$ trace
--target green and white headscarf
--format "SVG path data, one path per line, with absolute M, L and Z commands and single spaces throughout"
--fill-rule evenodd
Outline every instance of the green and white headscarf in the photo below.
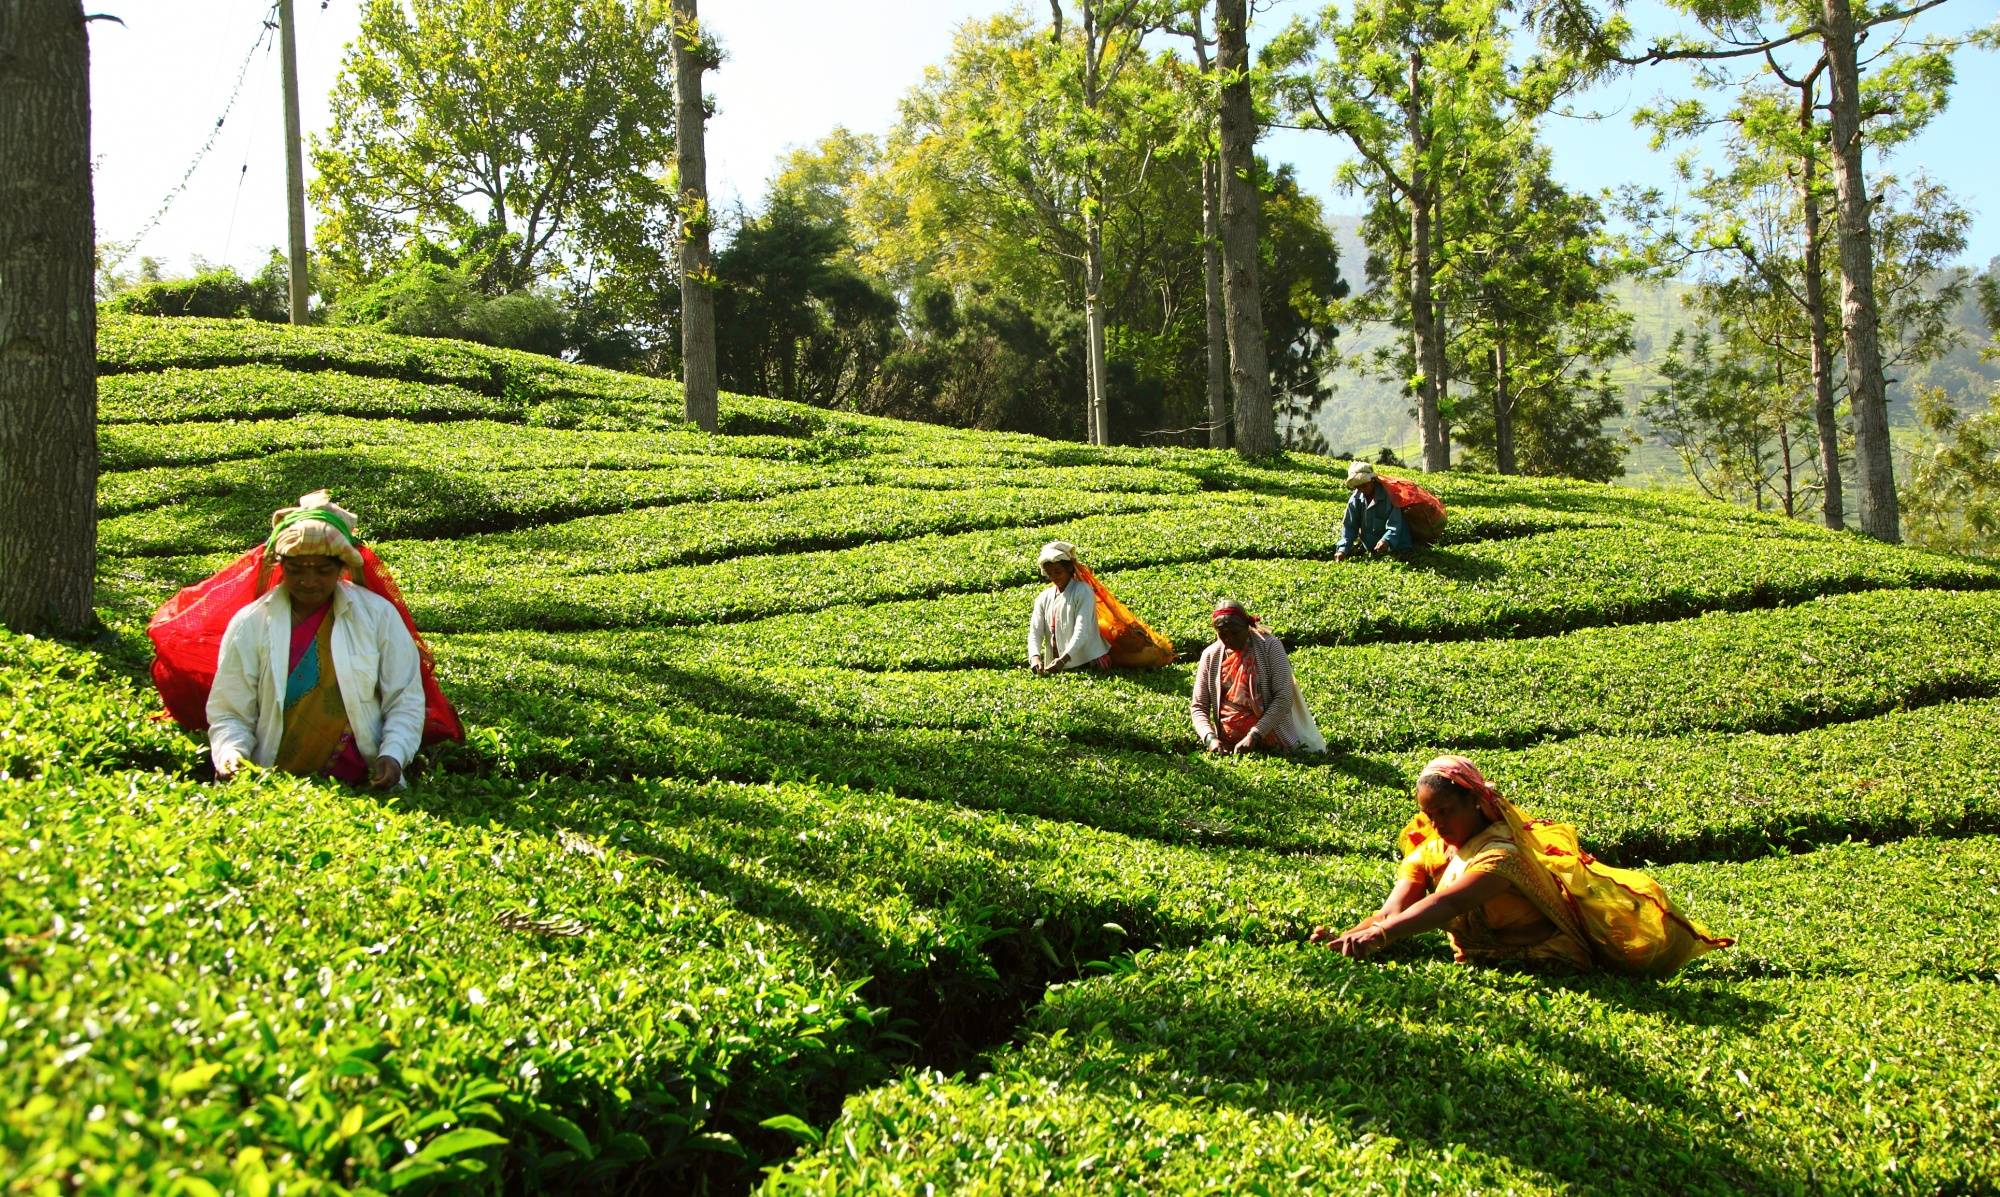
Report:
M 280 509 L 272 515 L 273 528 L 265 544 L 265 560 L 273 560 L 290 556 L 325 556 L 338 558 L 358 574 L 362 567 L 356 516 L 332 503 L 327 491 L 322 489 L 301 497 L 298 506 Z

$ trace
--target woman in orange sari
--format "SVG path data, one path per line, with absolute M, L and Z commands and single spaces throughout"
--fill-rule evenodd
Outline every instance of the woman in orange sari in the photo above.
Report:
M 1734 942 L 1715 936 L 1687 918 L 1652 879 L 1638 872 L 1607 867 L 1579 849 L 1573 827 L 1525 817 L 1465 757 L 1443 756 L 1426 765 L 1415 790 L 1420 812 L 1401 833 L 1402 862 L 1394 888 L 1378 912 L 1342 934 L 1317 926 L 1310 937 L 1349 957 L 1366 957 L 1408 937 L 1437 929 L 1447 930 L 1459 963 L 1549 965 L 1586 972 L 1598 967 L 1639 975 L 1664 976 L 1703 952 Z

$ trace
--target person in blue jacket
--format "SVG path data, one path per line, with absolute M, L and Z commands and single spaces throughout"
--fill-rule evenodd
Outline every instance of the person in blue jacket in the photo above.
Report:
M 1402 512 L 1394 503 L 1388 488 L 1376 476 L 1371 465 L 1365 462 L 1355 462 L 1349 468 L 1346 484 L 1352 493 L 1346 507 L 1342 535 L 1336 547 L 1335 560 L 1345 560 L 1358 554 L 1403 556 L 1414 550 L 1415 543 Z

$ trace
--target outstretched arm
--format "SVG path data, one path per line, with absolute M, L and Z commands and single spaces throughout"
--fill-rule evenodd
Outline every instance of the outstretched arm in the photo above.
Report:
M 1465 874 L 1458 881 L 1410 905 L 1407 909 L 1373 924 L 1364 926 L 1329 942 L 1328 946 L 1351 958 L 1370 955 L 1394 943 L 1418 934 L 1443 928 L 1459 916 L 1509 891 L 1512 884 L 1496 870 Z
M 1425 897 L 1427 886 L 1423 879 L 1405 876 L 1400 877 L 1378 911 L 1343 932 L 1337 932 L 1330 926 L 1315 926 L 1309 937 L 1309 942 L 1328 942 L 1330 947 L 1338 940 L 1400 914 Z

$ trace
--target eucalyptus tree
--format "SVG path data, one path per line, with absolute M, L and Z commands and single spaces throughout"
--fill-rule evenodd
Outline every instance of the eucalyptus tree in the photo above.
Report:
M 1638 115 L 1662 140 L 1721 132 L 1721 156 L 1699 165 L 1687 154 L 1676 168 L 1690 182 L 1684 203 L 1667 206 L 1655 190 L 1628 190 L 1623 209 L 1642 229 L 1641 258 L 1656 274 L 1694 279 L 1690 302 L 1712 320 L 1727 320 L 1733 306 L 1776 305 L 1758 318 L 1770 331 L 1745 343 L 1744 352 L 1782 360 L 1783 372 L 1807 379 L 1822 520 L 1831 529 L 1845 527 L 1844 459 L 1849 441 L 1839 419 L 1843 399 L 1859 414 L 1851 387 L 1859 376 L 1851 369 L 1843 380 L 1832 365 L 1845 349 L 1844 327 L 1834 319 L 1829 295 L 1840 288 L 1839 268 L 1823 232 L 1823 214 L 1831 206 L 1820 84 L 1826 70 L 1820 61 L 1794 77 L 1773 61 L 1769 67 L 1779 86 L 1708 76 L 1711 84 L 1735 89 L 1734 102 L 1717 112 L 1692 99 Z M 1943 188 L 1919 176 L 1907 190 L 1892 176 L 1877 175 L 1871 210 L 1872 299 L 1878 360 L 1887 368 L 1925 363 L 1949 349 L 1956 332 L 1951 315 L 1963 292 L 1963 282 L 1947 269 L 1963 248 L 1968 216 Z M 1912 122 L 1889 120 L 1873 126 L 1870 139 L 1884 151 L 1914 131 Z
M 1162 63 L 1138 53 L 1136 32 L 1035 25 L 1019 10 L 961 28 L 949 59 L 904 100 L 900 120 L 883 147 L 881 171 L 860 189 L 850 213 L 867 264 L 893 287 L 906 290 L 924 277 L 940 278 L 961 287 L 998 286 L 1017 296 L 1065 296 L 1085 315 L 1086 435 L 1103 444 L 1111 437 L 1105 337 L 1110 301 L 1144 262 L 1111 260 L 1106 239 L 1154 198 L 1163 153 L 1177 141 L 1176 108 Z M 1092 35 L 1098 39 L 1098 66 L 1089 68 Z
M 1252 107 L 1246 0 L 1216 0 L 1217 56 L 1215 67 L 1219 85 L 1219 144 L 1220 235 L 1232 389 L 1235 403 L 1234 429 L 1237 452 L 1250 458 L 1273 454 L 1278 449 L 1262 318 L 1258 252 L 1258 194 L 1255 183 L 1254 143 L 1258 132 Z
M 685 420 L 710 433 L 719 428 L 715 277 L 710 258 L 711 211 L 706 183 L 705 110 L 701 78 L 721 60 L 714 43 L 699 24 L 696 0 L 671 0 L 676 139 L 676 234 L 681 303 L 683 405 Z
M 89 56 L 83 7 L 77 0 L 0 0 L 0 624 L 26 633 L 78 633 L 93 625 L 97 513 L 95 256 L 90 148 Z
M 1204 288 L 1206 424 L 1210 448 L 1228 448 L 1230 435 L 1228 327 L 1224 299 L 1220 216 L 1221 192 L 1217 99 L 1213 86 L 1212 39 L 1206 29 L 1206 3 L 1193 4 L 1171 28 L 1189 40 L 1197 69 L 1193 82 L 1181 93 L 1192 98 L 1184 117 L 1200 161 L 1202 224 L 1202 273 Z
M 1548 148 L 1534 143 L 1524 129 L 1490 143 L 1491 153 L 1463 165 L 1461 183 L 1441 219 L 1446 250 L 1438 279 L 1452 333 L 1446 348 L 1451 375 L 1468 383 L 1472 396 L 1456 406 L 1455 434 L 1478 458 L 1501 474 L 1525 473 L 1607 480 L 1621 473 L 1625 447 L 1605 426 L 1622 411 L 1621 395 L 1609 376 L 1608 363 L 1631 350 L 1631 319 L 1608 289 L 1617 272 L 1609 262 L 1602 211 L 1596 199 L 1570 192 L 1554 180 Z
M 1639 54 L 1616 56 L 1633 65 L 1680 60 L 1709 64 L 1735 59 L 1761 60 L 1792 82 L 1824 78 L 1827 88 L 1822 129 L 1836 221 L 1841 300 L 1841 334 L 1853 424 L 1860 526 L 1869 535 L 1894 543 L 1900 536 L 1876 282 L 1876 231 L 1871 216 L 1874 194 L 1864 162 L 1872 122 L 1885 121 L 1907 132 L 1920 127 L 1945 106 L 1955 78 L 1951 52 L 1969 40 L 1992 44 L 2000 35 L 2000 23 L 1948 37 L 1913 39 L 1894 31 L 1885 46 L 1864 60 L 1860 48 L 1874 29 L 1889 26 L 1905 30 L 1910 19 L 1945 2 L 1925 0 L 1902 4 L 1847 0 L 1672 0 L 1674 7 L 1694 18 L 1702 33 L 1661 39 Z M 1781 66 L 1780 52 L 1804 52 L 1804 65 Z
M 1145 90 L 1120 87 L 1132 65 L 1145 61 L 1144 36 L 1161 25 L 1173 10 L 1164 0 L 1073 0 L 1075 38 L 1067 38 L 1064 0 L 1050 0 L 1052 20 L 1048 36 L 1052 45 L 1070 50 L 1054 60 L 1059 69 L 1048 78 L 1061 120 L 1061 133 L 1049 147 L 1071 158 L 1080 186 L 1079 219 L 1083 270 L 1083 304 L 1086 323 L 1089 403 L 1087 428 L 1094 444 L 1110 444 L 1106 370 L 1103 233 L 1114 184 L 1105 157 L 1120 150 L 1135 104 L 1148 102 Z
M 1370 197 L 1381 233 L 1386 211 L 1399 211 L 1406 230 L 1395 237 L 1403 283 L 1400 292 L 1410 334 L 1410 379 L 1422 440 L 1425 470 L 1450 468 L 1449 414 L 1441 395 L 1447 370 L 1445 340 L 1436 291 L 1444 233 L 1441 215 L 1463 178 L 1463 163 L 1486 156 L 1494 142 L 1507 136 L 1511 121 L 1532 120 L 1544 110 L 1571 72 L 1563 60 L 1534 57 L 1519 66 L 1509 66 L 1510 49 L 1498 0 L 1358 0 L 1344 7 L 1328 7 L 1312 27 L 1297 21 L 1266 52 L 1283 67 L 1279 90 L 1294 123 L 1342 137 L 1358 155 L 1340 168 L 1339 182 Z

